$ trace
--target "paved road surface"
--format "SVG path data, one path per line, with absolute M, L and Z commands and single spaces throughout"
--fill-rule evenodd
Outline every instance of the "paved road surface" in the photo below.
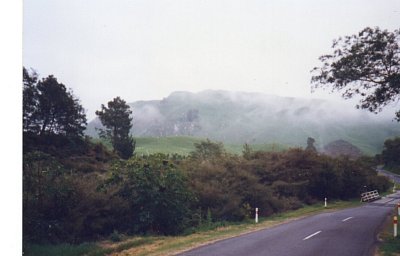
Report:
M 371 255 L 373 247 L 376 241 L 376 235 L 379 228 L 387 216 L 392 214 L 395 205 L 400 199 L 400 191 L 398 193 L 371 203 L 366 204 L 362 206 L 330 213 L 325 213 L 309 217 L 295 221 L 272 228 L 259 231 L 238 237 L 225 240 L 180 254 L 182 256 L 257 256 L 261 255 L 270 256 L 318 256 L 322 255 L 333 256 L 358 256 Z
M 380 168 L 377 168 L 377 172 L 382 174 L 386 176 L 390 179 L 396 181 L 396 183 L 400 183 L 400 175 L 395 174 L 384 170 Z

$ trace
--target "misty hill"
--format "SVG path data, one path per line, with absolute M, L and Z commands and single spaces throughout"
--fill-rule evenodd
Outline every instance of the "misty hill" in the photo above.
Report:
M 253 93 L 206 90 L 198 93 L 182 92 L 175 92 L 162 100 L 140 101 L 129 104 L 132 108 L 133 114 L 133 128 L 132 133 L 136 137 L 192 136 L 221 141 L 227 144 L 242 144 L 246 142 L 250 144 L 274 143 L 285 144 L 291 146 L 305 146 L 307 137 L 315 138 L 317 148 L 321 149 L 331 141 L 340 140 L 345 140 L 359 147 L 365 153 L 372 154 L 379 153 L 386 138 L 400 135 L 400 124 L 392 121 L 392 116 L 376 115 L 355 108 L 347 104 L 338 104 L 325 100 L 284 97 Z M 96 136 L 95 127 L 101 126 L 100 121 L 96 119 L 88 124 L 87 135 Z
M 362 152 L 359 148 L 352 144 L 346 141 L 342 140 L 336 140 L 324 146 L 323 151 L 326 154 L 331 156 L 336 157 L 343 155 L 349 156 L 351 158 L 357 158 L 361 156 Z

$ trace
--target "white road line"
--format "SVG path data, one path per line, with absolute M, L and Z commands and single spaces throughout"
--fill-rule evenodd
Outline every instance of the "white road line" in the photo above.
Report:
M 304 238 L 303 241 L 308 239 L 322 232 L 320 231 L 318 231 Z
M 347 218 L 342 220 L 342 222 L 348 221 L 349 220 L 353 218 L 354 217 L 349 217 Z

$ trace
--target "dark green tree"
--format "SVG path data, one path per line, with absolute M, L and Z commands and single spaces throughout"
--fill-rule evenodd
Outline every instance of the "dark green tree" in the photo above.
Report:
M 311 137 L 308 137 L 307 140 L 307 145 L 306 150 L 308 151 L 317 152 L 317 151 L 314 145 L 315 141 L 315 139 Z
M 400 169 L 400 137 L 397 137 L 393 139 L 389 139 L 384 142 L 384 148 L 381 156 L 384 163 L 387 167 L 395 167 L 396 169 Z
M 220 142 L 213 142 L 208 139 L 206 141 L 202 141 L 199 143 L 194 143 L 195 149 L 195 151 L 190 152 L 190 156 L 195 159 L 203 160 L 208 159 L 221 157 L 225 152 L 223 144 Z
M 38 94 L 36 86 L 38 78 L 38 74 L 34 71 L 30 72 L 24 67 L 23 68 L 23 130 L 26 131 L 31 130 L 33 125 L 33 115 L 37 107 L 37 94 Z
M 332 46 L 333 50 L 333 54 L 323 55 L 319 58 L 322 63 L 322 67 L 315 67 L 312 71 L 313 75 L 311 80 L 313 89 L 329 87 L 334 91 L 343 91 L 342 96 L 346 99 L 351 98 L 355 95 L 361 96 L 360 103 L 355 107 L 359 108 L 366 109 L 377 114 L 384 107 L 400 99 L 400 30 L 397 29 L 392 32 L 378 28 L 371 28 L 367 27 L 357 34 L 334 40 Z M 396 111 L 396 121 L 400 121 L 400 111 Z
M 41 136 L 44 135 L 54 134 L 70 136 L 82 136 L 87 123 L 86 116 L 82 107 L 78 99 L 74 97 L 72 91 L 68 91 L 63 83 L 59 83 L 55 77 L 51 75 L 37 82 L 37 73 L 28 74 L 30 73 L 23 67 L 23 127 L 25 132 L 30 132 Z
M 251 158 L 251 154 L 252 156 L 253 151 L 249 144 L 247 143 L 246 142 L 243 146 L 242 154 L 245 159 L 250 160 Z
M 103 138 L 110 140 L 113 146 L 114 152 L 117 152 L 120 157 L 124 159 L 127 159 L 133 155 L 135 147 L 135 142 L 129 133 L 132 126 L 132 118 L 131 116 L 132 112 L 126 102 L 119 97 L 117 97 L 107 103 L 107 107 L 102 104 L 100 111 L 96 111 L 96 114 L 99 118 L 105 129 L 100 129 L 99 135 Z

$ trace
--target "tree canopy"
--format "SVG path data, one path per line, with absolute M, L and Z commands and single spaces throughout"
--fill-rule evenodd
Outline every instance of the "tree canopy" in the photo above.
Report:
M 386 140 L 384 143 L 384 148 L 381 156 L 384 163 L 386 167 L 400 169 L 400 137 L 396 137 L 396 138 Z
M 87 121 L 84 109 L 77 98 L 73 95 L 72 91 L 66 89 L 65 85 L 59 83 L 55 77 L 51 75 L 39 81 L 38 76 L 35 72 L 30 73 L 23 67 L 23 128 L 24 132 L 30 132 L 38 135 L 57 134 L 71 136 L 83 136 L 83 132 L 86 126 Z
M 317 152 L 315 145 L 314 147 L 315 139 L 311 137 L 308 137 L 307 140 L 307 145 L 306 150 L 314 152 Z
M 311 80 L 313 89 L 324 87 L 328 87 L 335 91 L 343 91 L 342 96 L 346 99 L 351 98 L 356 95 L 362 96 L 356 107 L 368 110 L 375 113 L 379 112 L 386 106 L 394 102 L 400 101 L 400 30 L 397 29 L 392 32 L 378 28 L 373 28 L 367 27 L 357 34 L 349 36 L 341 37 L 333 41 L 332 47 L 334 51 L 332 54 L 322 55 L 319 59 L 322 63 L 322 67 L 315 67 L 312 71 L 313 75 Z M 396 120 L 400 122 L 400 110 L 396 112 Z
M 100 111 L 96 111 L 96 114 L 99 118 L 105 129 L 100 129 L 99 136 L 111 141 L 114 151 L 118 153 L 121 158 L 127 159 L 132 156 L 135 148 L 135 142 L 129 134 L 130 130 L 132 126 L 132 118 L 131 116 L 132 112 L 129 107 L 124 100 L 119 97 L 117 97 L 107 103 L 107 107 L 102 104 Z

